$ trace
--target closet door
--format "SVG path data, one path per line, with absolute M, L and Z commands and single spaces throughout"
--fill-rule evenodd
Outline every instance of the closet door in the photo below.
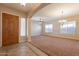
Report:
M 5 46 L 15 44 L 19 42 L 19 17 L 17 16 L 4 13 L 2 13 L 2 45 Z

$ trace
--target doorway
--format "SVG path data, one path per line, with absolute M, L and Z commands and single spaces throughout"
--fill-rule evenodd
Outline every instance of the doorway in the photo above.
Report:
M 2 13 L 2 46 L 6 46 L 18 43 L 19 41 L 19 16 L 17 16 L 5 13 Z

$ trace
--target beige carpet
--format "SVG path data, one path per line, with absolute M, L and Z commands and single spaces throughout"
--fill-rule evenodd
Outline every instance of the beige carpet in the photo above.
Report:
M 38 48 L 47 54 L 51 56 L 75 56 L 79 55 L 79 41 L 78 40 L 66 39 L 62 39 L 53 37 L 45 36 L 35 36 L 33 37 L 32 38 L 32 42 L 31 43 Z

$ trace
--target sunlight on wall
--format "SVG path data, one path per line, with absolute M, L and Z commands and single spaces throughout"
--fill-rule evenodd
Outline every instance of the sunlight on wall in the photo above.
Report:
M 20 21 L 20 36 L 25 36 L 26 34 L 26 23 L 25 18 L 21 18 Z

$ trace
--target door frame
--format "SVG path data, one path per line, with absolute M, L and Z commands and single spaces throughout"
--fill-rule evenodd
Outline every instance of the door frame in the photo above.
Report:
M 3 37 L 2 39 L 3 35 L 2 37 L 3 33 L 3 22 L 2 19 L 3 21 L 2 16 L 3 13 L 11 15 L 18 16 L 18 19 L 19 21 L 17 22 L 20 22 L 20 17 L 20 16 L 10 13 L 4 12 L 1 11 L 1 26 L 2 24 L 1 29 L 1 35 L 2 33 L 1 38 L 1 47 L 3 47 L 3 41 L 2 43 Z M 19 42 L 20 38 L 20 34 L 19 31 L 20 33 L 20 29 L 19 26 L 20 28 L 20 23 L 19 23 L 19 25 L 18 30 L 19 28 L 18 33 L 18 44 Z

